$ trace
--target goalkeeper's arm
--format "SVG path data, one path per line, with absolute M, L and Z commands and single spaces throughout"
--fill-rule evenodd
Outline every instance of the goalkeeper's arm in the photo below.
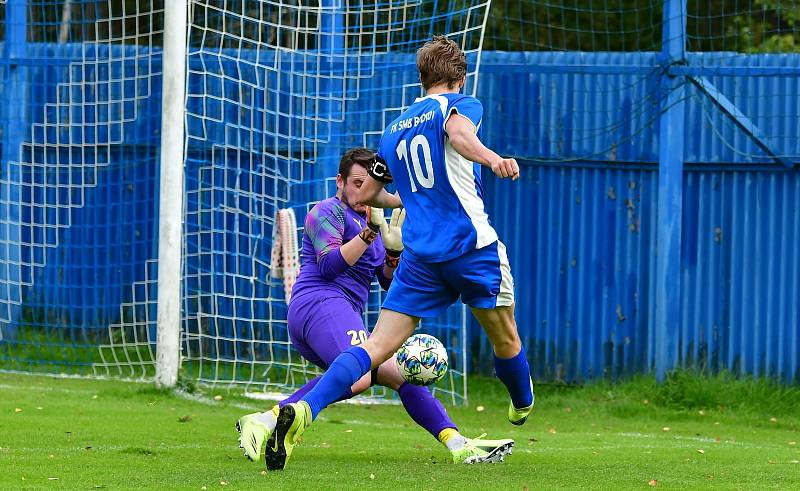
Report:
M 458 114 L 453 114 L 446 122 L 446 131 L 452 146 L 460 155 L 469 160 L 491 168 L 496 176 L 502 178 L 510 177 L 515 181 L 519 176 L 519 166 L 514 158 L 503 158 L 482 144 L 475 133 L 475 128 L 471 121 Z

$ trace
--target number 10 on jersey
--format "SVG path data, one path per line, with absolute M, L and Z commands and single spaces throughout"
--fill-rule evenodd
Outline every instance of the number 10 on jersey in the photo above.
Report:
M 397 155 L 405 164 L 407 168 L 412 192 L 417 192 L 414 176 L 416 177 L 416 181 L 424 188 L 432 188 L 434 184 L 433 164 L 429 142 L 425 136 L 420 134 L 411 139 L 410 149 L 405 139 L 400 141 L 396 149 Z M 420 162 L 420 150 L 421 150 L 425 168 L 424 174 Z M 413 177 L 411 168 L 413 165 Z M 411 158 L 409 164 L 409 153 Z

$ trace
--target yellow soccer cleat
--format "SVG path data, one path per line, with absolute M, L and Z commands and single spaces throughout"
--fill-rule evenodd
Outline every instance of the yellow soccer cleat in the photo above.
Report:
M 294 447 L 307 426 L 311 423 L 312 418 L 310 408 L 306 402 L 302 402 L 289 404 L 280 409 L 275 429 L 268 439 L 265 454 L 265 462 L 268 470 L 283 470 L 291 455 Z
M 271 431 L 269 427 L 257 419 L 262 413 L 252 413 L 241 417 L 236 423 L 236 430 L 240 433 L 239 440 L 239 447 L 243 449 L 245 456 L 252 461 L 259 461 L 261 454 L 261 450 L 266 439 L 268 438 Z M 277 405 L 270 411 L 277 417 L 279 409 Z
M 513 439 L 489 440 L 482 439 L 485 434 L 477 438 L 473 439 L 468 439 L 464 447 L 456 451 L 452 451 L 453 458 L 453 462 L 457 464 L 494 463 L 503 461 L 505 456 L 512 453 L 514 443 Z
M 532 379 L 530 383 L 532 398 L 532 400 L 530 405 L 524 408 L 516 408 L 513 406 L 513 402 L 509 404 L 508 417 L 509 422 L 513 424 L 518 426 L 522 425 L 526 422 L 528 417 L 532 411 L 534 404 L 535 400 L 534 387 Z

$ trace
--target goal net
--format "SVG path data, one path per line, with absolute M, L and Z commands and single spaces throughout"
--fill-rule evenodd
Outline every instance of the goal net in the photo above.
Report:
M 341 154 L 352 146 L 376 147 L 383 127 L 421 94 L 414 65 L 416 48 L 434 33 L 448 35 L 467 51 L 469 67 L 466 91 L 475 93 L 488 0 L 299 1 L 190 1 L 187 27 L 182 278 L 181 377 L 204 384 L 239 386 L 253 392 L 287 392 L 319 373 L 292 349 L 287 334 L 284 284 L 271 270 L 274 218 L 279 210 L 292 209 L 300 226 L 311 206 L 335 192 L 333 181 Z M 3 134 L 3 167 L 0 245 L 0 369 L 146 379 L 154 375 L 157 306 L 158 170 L 163 58 L 163 1 L 73 1 L 8 2 L 0 7 L 4 21 L 4 54 L 23 51 L 27 65 L 4 65 L 4 101 L 22 109 L 3 114 L 19 130 Z M 440 338 L 450 350 L 451 371 L 435 391 L 456 404 L 466 398 L 466 311 L 460 304 L 438 319 L 424 319 L 421 329 Z M 374 284 L 365 318 L 368 328 L 374 325 L 382 294 Z

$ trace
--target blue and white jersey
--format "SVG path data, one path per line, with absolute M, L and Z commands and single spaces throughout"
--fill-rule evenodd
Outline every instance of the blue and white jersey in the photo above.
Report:
M 474 97 L 453 93 L 426 96 L 417 100 L 384 130 L 378 152 L 386 162 L 408 214 L 403 227 L 404 250 L 418 261 L 429 262 L 447 261 L 475 249 L 480 249 L 498 240 L 497 234 L 490 223 L 482 197 L 480 166 L 459 155 L 451 145 L 445 130 L 446 122 L 451 115 L 458 114 L 472 122 L 477 132 L 480 127 L 483 111 L 481 103 Z

